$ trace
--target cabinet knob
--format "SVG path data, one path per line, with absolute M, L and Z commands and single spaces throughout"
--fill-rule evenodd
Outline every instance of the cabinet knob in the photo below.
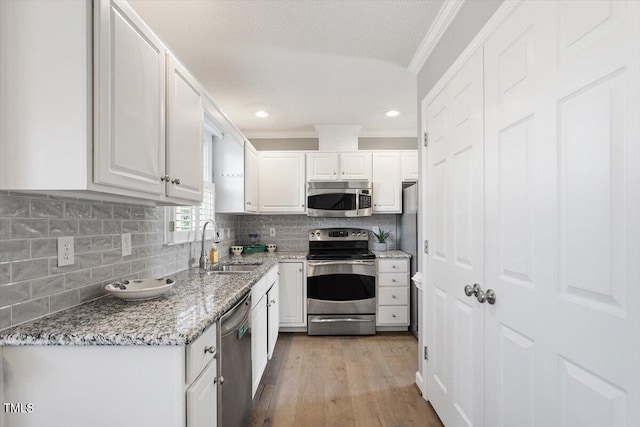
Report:
M 345 172 L 342 172 L 342 175 L 345 175 Z
M 246 202 L 247 205 L 251 205 L 251 202 Z
M 392 265 L 393 270 L 394 269 L 397 269 L 398 268 L 397 265 Z
M 396 318 L 396 314 L 392 314 L 392 317 L 395 318 Z
M 271 304 L 275 304 L 276 302 L 275 298 L 274 300 L 273 298 L 270 302 Z
M 178 178 L 174 179 L 172 179 L 171 182 L 173 184 L 180 185 L 180 179 Z
M 336 175 L 336 172 L 334 170 L 333 175 Z
M 396 279 L 392 279 L 392 282 L 395 283 L 396 281 Z
M 306 204 L 301 204 L 301 208 L 302 206 L 304 209 L 305 205 Z
M 396 295 L 392 295 L 392 298 L 395 299 L 397 298 Z
M 219 381 L 220 384 L 223 384 L 224 382 L 224 377 L 222 376 L 220 376 L 218 381 Z
M 204 353 L 207 353 L 214 354 L 216 350 L 215 351 L 215 346 L 209 346 L 204 348 Z
M 165 175 L 160 178 L 162 182 L 166 181 L 167 182 L 171 180 L 169 179 L 171 179 L 169 175 Z

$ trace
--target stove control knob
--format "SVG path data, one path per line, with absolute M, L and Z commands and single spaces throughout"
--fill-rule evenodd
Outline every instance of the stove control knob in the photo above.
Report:
M 317 232 L 315 233 L 316 237 L 320 237 L 321 235 L 321 233 L 319 232 Z
M 352 236 L 355 236 L 357 234 L 354 232 L 352 232 Z

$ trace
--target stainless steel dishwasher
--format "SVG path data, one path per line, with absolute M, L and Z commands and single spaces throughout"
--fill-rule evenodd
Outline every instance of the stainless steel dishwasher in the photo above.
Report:
M 218 386 L 218 425 L 226 427 L 244 427 L 249 425 L 252 403 L 252 377 L 250 323 L 251 301 L 251 294 L 249 294 L 221 317 L 217 322 L 218 334 L 218 373 L 219 377 Z

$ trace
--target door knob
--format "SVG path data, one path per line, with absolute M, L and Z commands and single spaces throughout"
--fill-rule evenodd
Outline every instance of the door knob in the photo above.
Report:
M 473 295 L 474 295 L 473 287 L 470 285 L 466 285 L 464 288 L 465 295 L 469 297 L 470 297 Z
M 496 295 L 494 290 L 490 289 L 489 288 L 486 292 L 486 301 L 490 304 L 492 305 L 495 304 L 496 300 Z
M 479 303 L 484 303 L 486 300 L 486 295 L 484 291 L 480 290 L 476 295 L 476 297 Z

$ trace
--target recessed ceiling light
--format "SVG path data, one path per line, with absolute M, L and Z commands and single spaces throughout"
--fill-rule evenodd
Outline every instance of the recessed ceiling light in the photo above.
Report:
M 396 117 L 400 115 L 401 113 L 399 111 L 395 110 L 390 110 L 384 113 L 387 117 Z
M 255 116 L 259 118 L 265 118 L 269 117 L 269 113 L 263 110 L 259 110 L 254 113 L 254 117 Z

